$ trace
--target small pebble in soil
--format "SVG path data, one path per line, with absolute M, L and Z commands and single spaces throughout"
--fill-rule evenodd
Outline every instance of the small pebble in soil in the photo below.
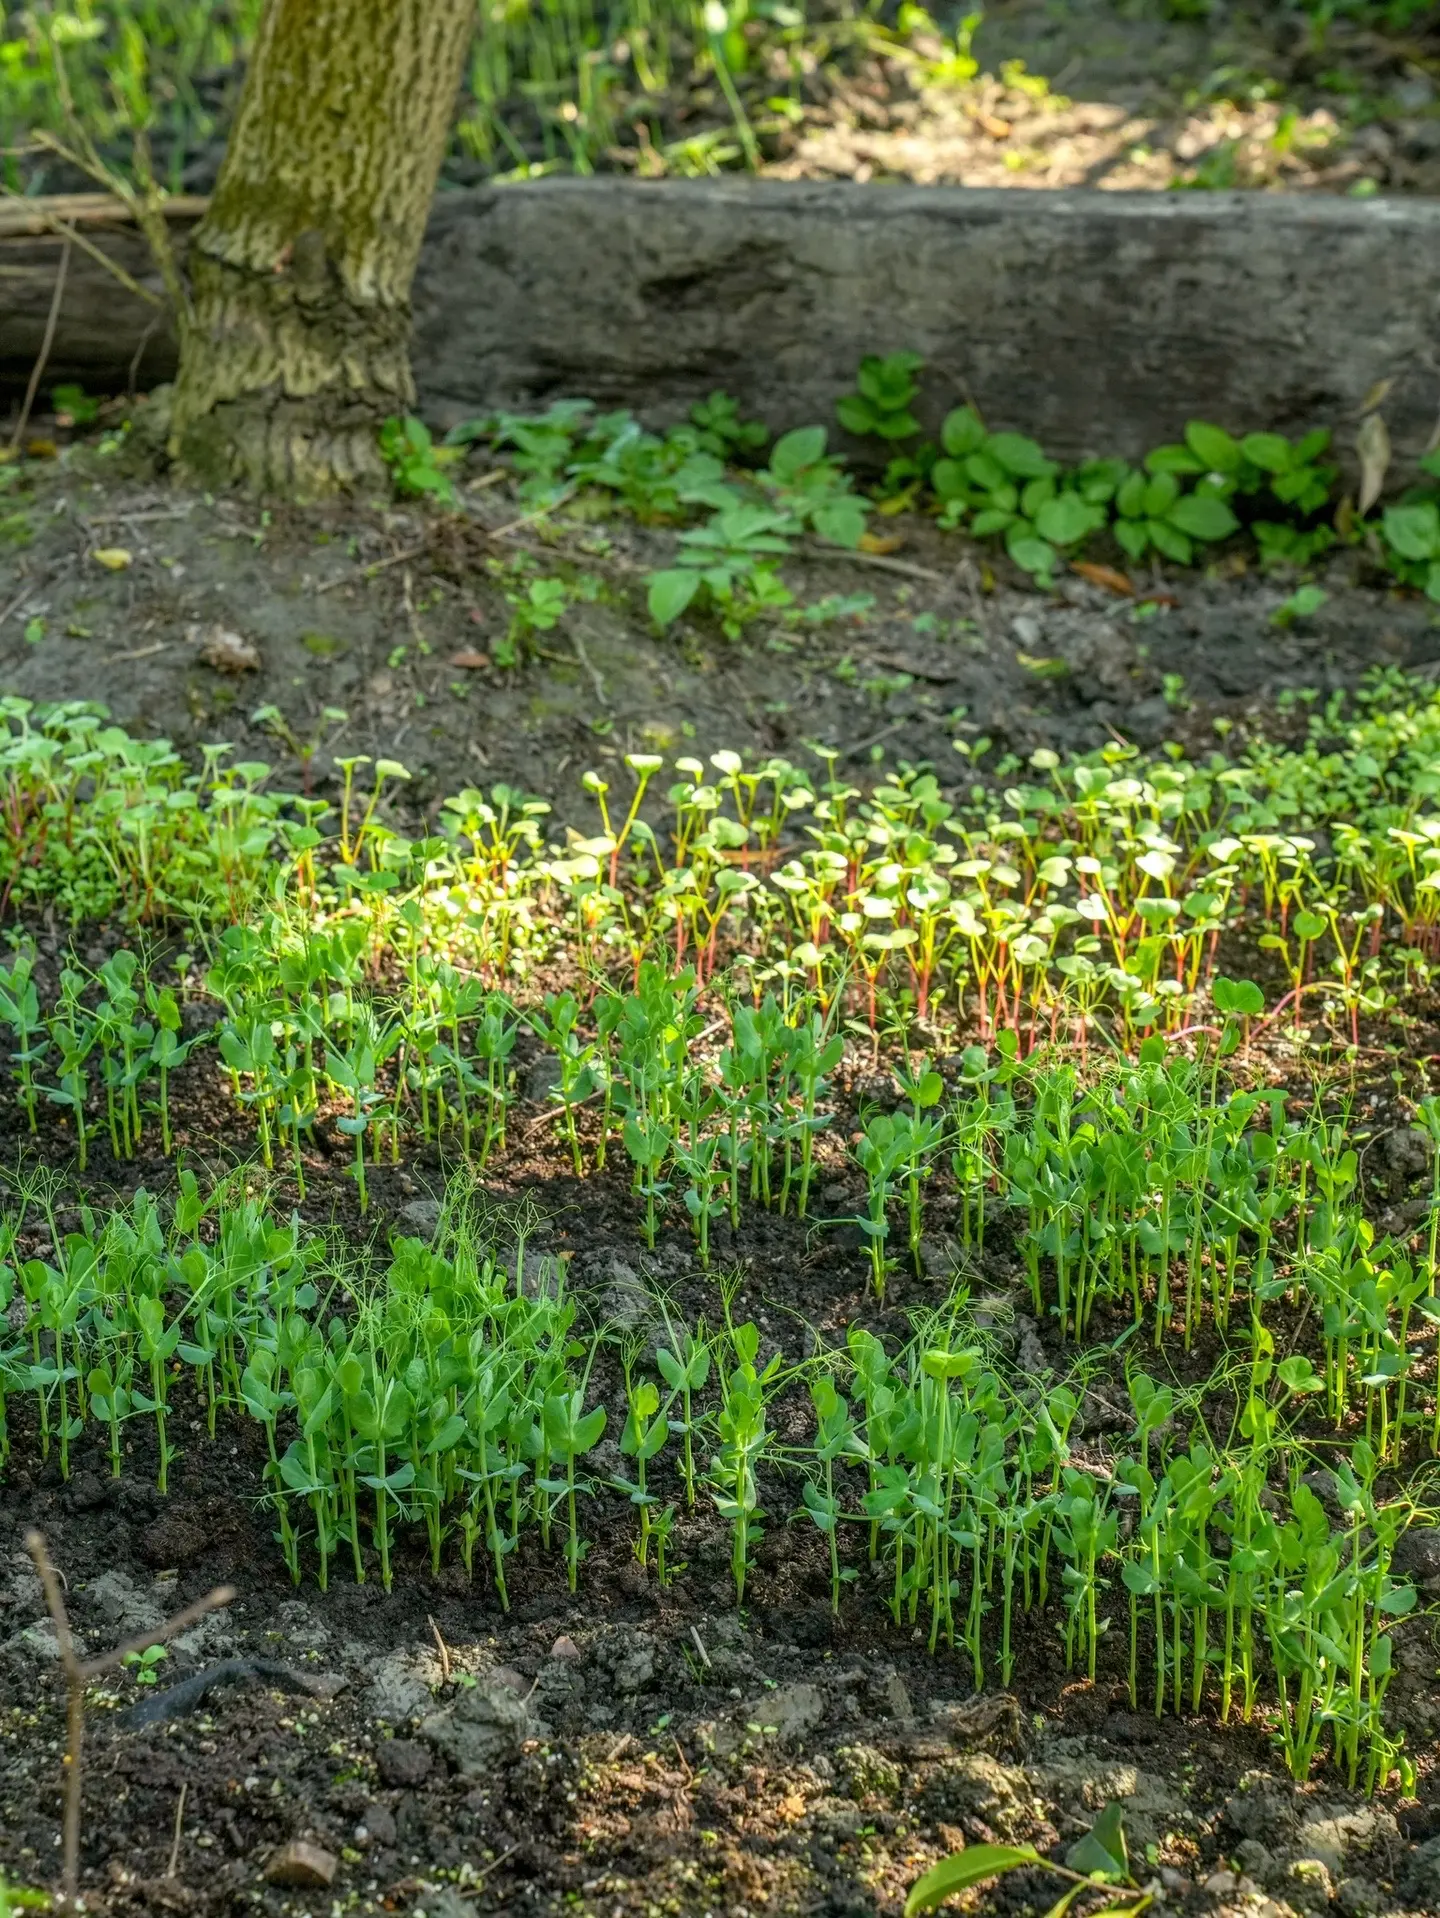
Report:
M 363 1820 L 355 1829 L 354 1838 L 357 1845 L 363 1848 L 373 1844 L 386 1848 L 391 1847 L 397 1842 L 397 1828 L 394 1815 L 388 1807 L 377 1802 L 367 1807 Z M 426 1759 L 426 1772 L 429 1768 L 428 1754 L 422 1754 Z
M 390 1787 L 412 1788 L 424 1782 L 433 1767 L 432 1753 L 425 1745 L 410 1739 L 389 1739 L 381 1742 L 376 1753 L 377 1770 L 382 1783 Z M 372 1818 L 366 1814 L 373 1835 L 377 1836 Z
M 300 1839 L 291 1841 L 272 1856 L 265 1867 L 264 1878 L 271 1884 L 307 1888 L 328 1888 L 335 1878 L 339 1861 L 334 1855 L 312 1842 Z

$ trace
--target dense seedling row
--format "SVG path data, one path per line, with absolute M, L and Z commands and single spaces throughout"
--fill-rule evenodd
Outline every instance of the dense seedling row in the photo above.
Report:
M 1014 1063 L 1072 1042 L 1083 1067 L 1096 1047 L 1134 1050 L 1146 1033 L 1212 1058 L 1239 1043 L 1245 1058 L 1276 1037 L 1358 1045 L 1362 1021 L 1395 1022 L 1398 994 L 1428 980 L 1435 946 L 1440 819 L 1429 815 L 1440 762 L 1440 699 L 1382 680 L 1348 717 L 1336 703 L 1300 751 L 1253 742 L 1242 757 L 1197 764 L 1172 751 L 1149 760 L 1121 746 L 1066 764 L 1050 751 L 998 762 L 965 799 L 943 791 L 934 772 L 903 769 L 865 795 L 821 756 L 812 772 L 774 758 L 752 768 L 733 752 L 677 762 L 664 837 L 644 812 L 663 762 L 632 754 L 624 799 L 587 774 L 598 831 L 544 844 L 545 804 L 502 787 L 446 800 L 429 838 L 403 838 L 383 816 L 382 801 L 408 777 L 396 762 L 342 761 L 339 803 L 270 791 L 262 763 L 226 767 L 221 747 L 192 775 L 164 743 L 145 747 L 89 711 L 7 705 L 11 733 L 0 751 L 0 865 L 12 903 L 60 902 L 77 917 L 113 909 L 186 935 L 176 969 L 119 950 L 95 971 L 70 960 L 42 985 L 24 940 L 0 980 L 0 1020 L 10 1029 L 17 1098 L 32 1131 L 51 1107 L 66 1115 L 82 1168 L 96 1127 L 125 1158 L 151 1124 L 171 1150 L 170 1078 L 199 1052 L 250 1111 L 265 1162 L 287 1154 L 303 1189 L 305 1140 L 322 1116 L 352 1137 L 362 1204 L 367 1160 L 411 1137 L 452 1141 L 481 1166 L 505 1146 L 519 1038 L 554 1055 L 556 1113 L 577 1173 L 618 1139 L 634 1162 L 650 1240 L 668 1200 L 684 1196 L 706 1257 L 709 1221 L 750 1198 L 807 1210 L 816 1137 L 847 1041 L 873 1050 L 909 1031 L 904 1112 L 871 1120 L 860 1153 L 873 1187 L 878 1290 L 891 1186 L 908 1194 L 910 1240 L 919 1237 L 924 1172 L 949 1143 L 915 1036 L 933 1057 L 970 1036 Z M 1277 978 L 1269 998 L 1217 971 L 1224 939 Z M 540 968 L 568 967 L 575 983 L 549 993 L 527 984 Z M 958 742 L 976 770 L 991 757 L 984 740 Z M 186 1001 L 219 1006 L 212 1030 Z
M 516 1552 L 551 1553 L 577 1583 L 599 1494 L 634 1506 L 636 1557 L 667 1582 L 700 1523 L 727 1527 L 737 1602 L 744 1602 L 767 1512 L 819 1530 L 836 1605 L 864 1558 L 879 1564 L 896 1623 L 963 1651 L 976 1679 L 1012 1676 L 1024 1617 L 1052 1617 L 1074 1668 L 1093 1674 L 1105 1629 L 1127 1635 L 1130 1690 L 1162 1710 L 1270 1711 L 1297 1777 L 1327 1748 L 1350 1777 L 1374 1785 L 1397 1757 L 1382 1717 L 1394 1622 L 1414 1604 L 1390 1557 L 1416 1505 L 1406 1478 L 1439 1448 L 1435 1203 L 1414 1239 L 1378 1238 L 1360 1203 L 1362 1127 L 1333 1102 L 1273 1088 L 1275 1069 L 1319 1046 L 1358 1067 L 1362 1029 L 1404 1024 L 1396 996 L 1434 963 L 1440 699 L 1392 678 L 1317 716 L 1298 750 L 1256 739 L 1232 759 L 1107 752 L 997 763 L 971 738 L 967 793 L 906 768 L 866 794 L 817 764 L 682 759 L 658 815 L 660 760 L 633 754 L 626 789 L 587 775 L 596 831 L 545 843 L 546 804 L 502 788 L 447 800 L 428 838 L 402 837 L 387 814 L 405 769 L 344 760 L 337 803 L 270 791 L 268 768 L 211 753 L 197 773 L 74 706 L 43 714 L 9 701 L 0 828 L 10 901 L 122 912 L 136 934 L 100 964 L 42 963 L 22 937 L 0 980 L 20 1126 L 69 1128 L 78 1170 L 101 1135 L 114 1159 L 177 1146 L 176 1087 L 204 1074 L 251 1114 L 258 1156 L 303 1185 L 317 1127 L 347 1135 L 362 1208 L 369 1165 L 429 1140 L 484 1174 L 510 1150 L 521 1073 L 548 1059 L 545 1124 L 575 1175 L 625 1166 L 641 1236 L 687 1234 L 702 1273 L 750 1206 L 859 1231 L 878 1300 L 948 1236 L 958 1270 L 1012 1260 L 1021 1299 L 1075 1356 L 1069 1378 L 1017 1378 L 956 1294 L 897 1344 L 854 1324 L 844 1347 L 792 1362 L 736 1318 L 722 1268 L 708 1325 L 657 1300 L 652 1337 L 588 1323 L 558 1261 L 502 1260 L 458 1200 L 433 1246 L 397 1239 L 388 1262 L 346 1264 L 331 1244 L 224 1188 L 207 1199 L 183 1172 L 173 1218 L 147 1200 L 62 1236 L 39 1186 L 6 1228 L 0 1428 L 69 1469 L 87 1431 L 118 1470 L 142 1422 L 164 1487 L 174 1451 L 173 1398 L 186 1372 L 205 1409 L 262 1425 L 266 1492 L 291 1576 L 391 1578 L 418 1531 L 434 1566 L 453 1552 L 505 1602 Z M 1104 1454 L 1071 1439 L 1102 1337 L 1122 1353 L 1131 1435 Z M 1418 1095 L 1411 1110 L 1440 1191 L 1440 1107 Z M 820 1167 L 856 1196 L 840 1220 L 817 1201 Z M 1268 993 L 1220 969 L 1232 950 L 1267 977 Z M 1200 1348 L 1221 1354 L 1203 1386 L 1182 1388 Z M 50 1250 L 22 1255 L 43 1217 Z
M 118 1476 L 138 1421 L 150 1425 L 162 1490 L 174 1452 L 170 1409 L 186 1373 L 215 1433 L 217 1415 L 250 1417 L 264 1429 L 267 1497 L 292 1577 L 377 1574 L 389 1590 L 400 1531 L 421 1530 L 432 1568 L 451 1549 L 473 1575 L 478 1555 L 507 1606 L 506 1564 L 526 1540 L 562 1561 L 573 1590 L 586 1550 L 584 1511 L 599 1493 L 623 1494 L 637 1511 L 636 1558 L 667 1583 L 699 1505 L 729 1526 L 736 1600 L 743 1603 L 770 1497 L 826 1538 L 835 1609 L 863 1559 L 883 1566 L 894 1620 L 965 1652 L 976 1682 L 1013 1676 L 1020 1616 L 1053 1615 L 1070 1664 L 1094 1677 L 1101 1633 L 1128 1628 L 1129 1689 L 1160 1712 L 1198 1707 L 1208 1687 L 1226 1718 L 1269 1705 L 1294 1774 L 1303 1778 L 1326 1741 L 1352 1783 L 1385 1775 L 1397 1751 L 1382 1726 L 1393 1622 L 1412 1608 L 1416 1594 L 1388 1568 L 1411 1507 L 1383 1490 L 1381 1452 L 1365 1437 L 1324 1453 L 1324 1498 L 1313 1488 L 1316 1459 L 1300 1437 L 1305 1396 L 1321 1387 L 1305 1360 L 1274 1364 L 1257 1320 L 1238 1426 L 1211 1434 L 1196 1405 L 1133 1364 L 1128 1374 L 1131 1431 L 1110 1459 L 1077 1463 L 1070 1440 L 1084 1381 L 1007 1383 L 958 1296 L 919 1316 L 900 1350 L 855 1325 L 845 1347 L 793 1364 L 730 1314 L 732 1288 L 720 1287 L 718 1324 L 688 1323 L 658 1297 L 649 1339 L 587 1323 L 567 1294 L 563 1265 L 516 1248 L 506 1267 L 480 1241 L 463 1202 L 453 1205 L 434 1246 L 400 1237 L 384 1267 L 346 1267 L 326 1240 L 224 1188 L 205 1199 L 187 1173 L 168 1219 L 148 1196 L 62 1236 L 42 1185 L 3 1226 L 12 1261 L 0 1269 L 0 1305 L 23 1299 L 25 1317 L 0 1354 L 0 1415 L 24 1404 L 36 1445 L 66 1472 L 81 1435 L 98 1436 Z M 619 1453 L 630 1473 L 598 1472 L 590 1458 L 608 1423 L 593 1381 L 604 1346 L 621 1378 Z M 778 1438 L 777 1402 L 799 1392 L 810 1404 L 804 1441 Z M 19 1258 L 18 1235 L 49 1216 L 50 1258 Z

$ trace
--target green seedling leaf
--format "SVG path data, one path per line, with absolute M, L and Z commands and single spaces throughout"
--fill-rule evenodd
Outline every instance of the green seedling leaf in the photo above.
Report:
M 1066 1863 L 1073 1870 L 1111 1882 L 1123 1882 L 1129 1878 L 1128 1851 L 1124 1834 L 1122 1807 L 1118 1801 L 1111 1801 L 1100 1814 L 1090 1832 L 1067 1850 Z
M 1270 617 L 1271 624 L 1282 627 L 1286 627 L 1311 616 L 1328 601 L 1329 595 L 1324 589 L 1313 585 L 1306 585 L 1299 588 L 1277 607 Z
M 1038 443 L 1022 435 L 1011 433 L 997 433 L 989 436 L 985 443 L 985 451 L 1005 472 L 1016 478 L 1034 479 L 1052 476 L 1059 470 L 1055 463 L 1047 458 Z
M 1276 1376 L 1289 1393 L 1298 1395 L 1324 1391 L 1324 1381 L 1315 1371 L 1311 1361 L 1306 1357 L 1297 1355 L 1282 1361 L 1276 1368 Z
M 1258 985 L 1248 980 L 1235 981 L 1218 974 L 1212 982 L 1212 998 L 1217 1010 L 1227 1016 L 1257 1016 L 1264 1011 L 1264 996 Z
M 909 1892 L 904 1909 L 906 1918 L 935 1910 L 956 1893 L 1018 1868 L 1043 1863 L 1033 1846 L 973 1845 L 951 1854 L 919 1879 Z

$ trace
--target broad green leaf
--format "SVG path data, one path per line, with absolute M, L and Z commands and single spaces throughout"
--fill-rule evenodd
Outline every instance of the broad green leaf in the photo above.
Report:
M 1037 534 L 1056 546 L 1066 546 L 1075 544 L 1096 528 L 1103 516 L 1076 494 L 1067 492 L 1061 494 L 1038 508 L 1035 520 Z
M 1145 523 L 1150 537 L 1157 549 L 1165 556 L 1184 566 L 1191 565 L 1193 558 L 1193 549 L 1189 537 L 1165 520 L 1152 518 Z
M 941 443 L 946 453 L 954 460 L 959 460 L 979 451 L 985 442 L 986 434 L 984 426 L 977 413 L 968 405 L 948 413 L 941 429 Z
M 1191 538 L 1207 541 L 1222 540 L 1238 530 L 1239 522 L 1228 504 L 1214 493 L 1196 492 L 1183 497 L 1176 502 L 1167 515 L 1169 523 Z
M 1028 573 L 1045 578 L 1052 572 L 1057 560 L 1056 549 L 1033 532 L 1022 530 L 1026 522 L 1018 522 L 1007 537 L 1007 550 L 1014 563 Z
M 813 426 L 795 429 L 784 435 L 776 443 L 770 456 L 770 470 L 778 479 L 791 479 L 823 458 L 826 450 L 826 433 L 823 427 Z
M 1040 1856 L 1033 1846 L 973 1845 L 951 1854 L 919 1879 L 908 1894 L 904 1910 L 906 1918 L 935 1910 L 955 1893 L 1016 1869 L 1041 1863 Z
M 1009 433 L 991 434 L 985 443 L 985 451 L 1011 475 L 1018 478 L 1037 478 L 1049 476 L 1057 470 L 1055 463 L 1049 460 L 1037 442 L 1019 434 Z
M 1241 444 L 1245 458 L 1253 465 L 1273 474 L 1288 471 L 1293 463 L 1293 453 L 1289 442 L 1281 434 L 1253 433 L 1245 437 Z
M 1208 471 L 1228 475 L 1238 472 L 1243 456 L 1240 444 L 1228 433 L 1222 429 L 1202 421 L 1190 421 L 1185 430 L 1186 443 Z
M 1402 558 L 1419 561 L 1440 559 L 1440 514 L 1433 503 L 1427 501 L 1418 504 L 1393 506 L 1387 509 L 1382 521 L 1385 540 Z
M 647 593 L 647 604 L 650 615 L 659 626 L 669 625 L 686 610 L 693 600 L 700 584 L 700 574 L 688 569 L 672 569 L 658 572 L 650 576 Z

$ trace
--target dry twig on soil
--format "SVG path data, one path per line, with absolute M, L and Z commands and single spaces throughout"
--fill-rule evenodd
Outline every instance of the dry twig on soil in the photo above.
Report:
M 54 1629 L 67 1691 L 67 1737 L 63 1823 L 63 1896 L 72 1907 L 78 1899 L 78 1855 L 81 1806 L 85 1688 L 92 1680 L 121 1665 L 125 1658 L 175 1637 L 210 1612 L 228 1605 L 237 1596 L 232 1586 L 216 1588 L 149 1633 L 139 1635 L 90 1660 L 82 1660 L 77 1654 L 58 1575 L 39 1530 L 30 1530 L 24 1540 L 41 1581 Z

